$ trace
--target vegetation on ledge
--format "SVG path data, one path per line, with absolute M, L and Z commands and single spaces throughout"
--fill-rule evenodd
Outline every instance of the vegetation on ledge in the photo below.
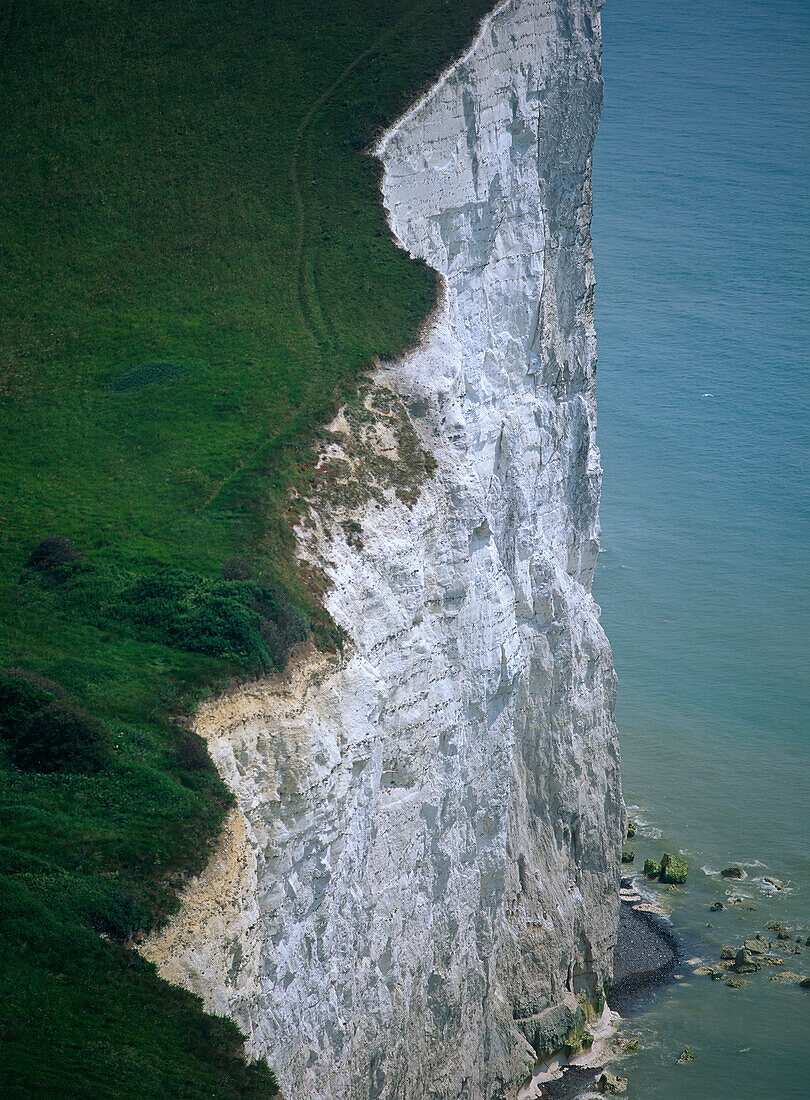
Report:
M 0 558 L 0 930 L 5 948 L 0 964 L 0 1074 L 8 1097 L 266 1097 L 276 1090 L 268 1067 L 246 1065 L 236 1028 L 202 1013 L 199 1001 L 159 980 L 153 968 L 122 944 L 167 918 L 183 877 L 202 868 L 230 801 L 201 744 L 171 718 L 239 675 L 281 667 L 293 642 L 307 634 L 326 647 L 341 641 L 319 604 L 317 582 L 296 567 L 287 502 L 291 485 L 317 483 L 308 447 L 376 355 L 393 356 L 413 341 L 434 299 L 434 277 L 394 247 L 379 201 L 377 165 L 364 152 L 372 138 L 467 41 L 492 0 L 265 0 L 64 0 L 0 0 L 0 82 L 3 99 L 0 223 L 0 430 L 2 434 Z

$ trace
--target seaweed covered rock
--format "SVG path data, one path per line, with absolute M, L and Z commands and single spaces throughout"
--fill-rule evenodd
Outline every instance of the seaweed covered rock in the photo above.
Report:
M 597 1082 L 597 1089 L 603 1094 L 620 1094 L 626 1092 L 628 1084 L 628 1079 L 605 1071 L 600 1076 Z
M 686 881 L 688 870 L 688 863 L 683 859 L 666 852 L 662 858 L 660 878 L 661 882 L 669 884 L 681 884 Z
M 644 867 L 644 874 L 649 878 L 654 879 L 659 878 L 661 871 L 661 864 L 649 858 L 645 860 Z

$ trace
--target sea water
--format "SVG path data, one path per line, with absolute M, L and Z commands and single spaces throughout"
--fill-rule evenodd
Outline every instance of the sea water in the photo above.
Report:
M 810 2 L 796 0 L 608 0 L 603 12 L 605 103 L 594 159 L 594 242 L 597 276 L 599 440 L 605 469 L 601 513 L 604 537 L 595 588 L 619 677 L 618 711 L 626 801 L 641 824 L 634 842 L 637 871 L 645 857 L 681 850 L 691 867 L 685 888 L 649 890 L 668 910 L 690 957 L 716 964 L 722 945 L 735 946 L 776 920 L 791 928 L 793 941 L 777 945 L 784 967 L 764 967 L 737 990 L 681 967 L 682 979 L 658 994 L 624 1029 L 641 1037 L 641 1052 L 624 1062 L 632 1098 L 778 1100 L 810 1096 L 810 989 L 769 980 L 781 970 L 810 971 L 810 766 L 808 695 L 810 547 L 810 281 Z M 728 864 L 742 864 L 749 877 L 737 884 L 717 875 Z M 695 1056 L 687 1065 L 674 1064 L 687 1045 Z M 778 891 L 765 878 L 785 883 Z

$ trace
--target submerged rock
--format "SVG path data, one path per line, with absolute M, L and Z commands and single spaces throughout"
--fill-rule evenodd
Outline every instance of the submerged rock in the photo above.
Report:
M 713 903 L 709 910 L 712 912 L 717 912 L 725 909 L 724 903 L 718 901 Z
M 775 982 L 789 984 L 801 984 L 809 979 L 804 975 L 790 970 L 785 970 L 773 975 L 770 979 L 771 982 Z
M 683 1050 L 677 1060 L 676 1064 L 685 1064 L 692 1061 L 695 1058 L 691 1047 L 686 1046 Z

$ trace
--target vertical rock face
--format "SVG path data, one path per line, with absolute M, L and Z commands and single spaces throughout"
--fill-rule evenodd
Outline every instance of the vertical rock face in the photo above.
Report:
M 601 101 L 598 0 L 507 0 L 486 20 L 472 48 L 380 143 L 385 204 L 400 244 L 442 273 L 445 294 L 420 347 L 402 361 L 379 368 L 375 387 L 333 424 L 322 458 L 338 488 L 315 505 L 299 534 L 302 552 L 331 578 L 327 606 L 351 639 L 344 657 L 303 657 L 288 677 L 258 684 L 206 705 L 198 720 L 219 766 L 236 793 L 250 842 L 244 882 L 223 889 L 223 918 L 145 949 L 220 1010 L 225 1003 L 249 1034 L 253 1053 L 267 1054 L 290 1100 L 514 1097 L 539 1051 L 560 1043 L 578 999 L 597 1000 L 609 971 L 618 918 L 617 877 L 623 820 L 613 708 L 616 677 L 590 589 L 598 545 L 599 456 L 595 445 L 593 275 L 589 230 L 591 153 Z M 249 915 L 230 899 L 255 890 L 257 906 Z

